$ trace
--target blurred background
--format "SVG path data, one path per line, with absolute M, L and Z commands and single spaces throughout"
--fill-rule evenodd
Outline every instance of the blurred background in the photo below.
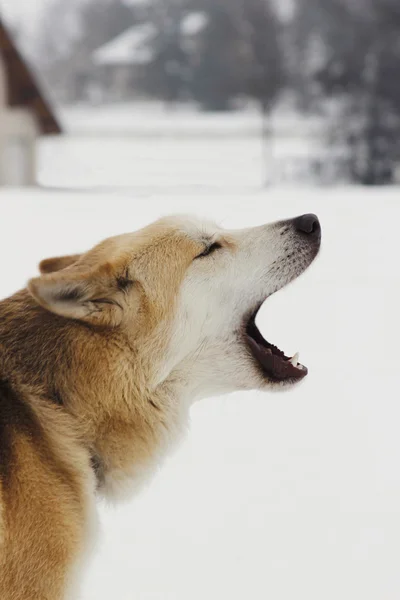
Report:
M 1 15 L 16 46 L 33 73 L 42 96 L 49 100 L 65 136 L 61 139 L 40 141 L 36 181 L 45 185 L 111 185 L 126 186 L 187 184 L 217 186 L 227 184 L 256 187 L 297 182 L 316 185 L 346 183 L 377 185 L 398 183 L 400 178 L 400 86 L 398 77 L 400 6 L 397 0 L 34 0 L 0 0 Z M 113 159 L 116 142 L 120 145 L 118 161 Z
M 107 236 L 135 230 L 164 214 L 193 212 L 229 227 L 244 227 L 310 212 L 318 213 L 323 227 L 323 252 L 305 277 L 266 301 L 257 323 L 265 335 L 291 356 L 300 349 L 300 360 L 310 368 L 304 384 L 289 394 L 237 393 L 228 398 L 210 399 L 193 406 L 191 432 L 146 491 L 117 510 L 100 504 L 101 532 L 83 583 L 82 600 L 161 600 L 398 600 L 400 596 L 400 423 L 398 354 L 400 289 L 398 236 L 400 167 L 400 0 L 0 0 L 0 298 L 24 286 L 42 258 L 84 251 Z

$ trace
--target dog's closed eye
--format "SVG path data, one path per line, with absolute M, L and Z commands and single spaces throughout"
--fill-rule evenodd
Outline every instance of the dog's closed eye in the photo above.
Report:
M 208 256 L 213 253 L 217 250 L 222 248 L 222 245 L 218 242 L 214 242 L 214 243 L 207 247 L 202 253 L 195 257 L 195 259 L 203 258 L 204 257 Z

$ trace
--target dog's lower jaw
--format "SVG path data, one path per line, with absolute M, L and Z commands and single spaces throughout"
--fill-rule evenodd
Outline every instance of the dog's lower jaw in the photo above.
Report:
M 187 356 L 173 371 L 163 385 L 167 389 L 174 395 L 182 405 L 188 408 L 194 403 L 203 399 L 229 394 L 235 392 L 265 388 L 265 380 L 256 367 L 245 346 L 240 333 L 234 333 L 229 337 L 208 343 L 201 344 L 202 351 L 196 351 Z

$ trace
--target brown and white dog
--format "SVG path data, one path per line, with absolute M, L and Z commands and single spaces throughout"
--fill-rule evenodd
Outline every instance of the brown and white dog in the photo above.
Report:
M 321 228 L 315 215 L 304 216 L 247 230 L 225 231 L 213 224 L 190 218 L 166 218 L 138 232 L 108 239 L 85 254 L 45 260 L 40 264 L 41 276 L 31 280 L 27 288 L 0 303 L 0 600 L 62 600 L 70 593 L 91 534 L 96 493 L 116 498 L 140 486 L 185 430 L 191 403 L 203 397 L 239 390 L 280 388 L 302 380 L 308 370 L 264 339 L 255 324 L 256 313 L 265 299 L 301 274 L 315 258 L 320 246 Z

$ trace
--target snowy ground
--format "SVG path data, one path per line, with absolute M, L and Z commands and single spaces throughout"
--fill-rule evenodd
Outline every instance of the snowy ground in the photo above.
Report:
M 58 111 L 63 125 L 71 134 L 103 134 L 124 136 L 133 135 L 140 137 L 155 137 L 166 136 L 200 138 L 232 137 L 258 135 L 260 128 L 260 113 L 256 106 L 248 106 L 246 110 L 222 113 L 209 113 L 199 112 L 193 105 L 183 104 L 167 109 L 162 103 L 145 101 L 146 102 L 129 102 L 106 105 L 90 105 L 86 104 L 62 107 Z M 302 117 L 289 108 L 286 103 L 275 109 L 272 120 L 273 128 L 282 136 L 317 134 L 321 127 L 321 119 L 317 117 Z
M 214 144 L 192 146 L 198 164 L 191 173 L 184 145 L 174 150 L 142 147 L 148 153 L 146 167 L 134 161 L 130 172 L 123 140 L 111 148 L 97 151 L 104 159 L 99 173 L 86 172 L 80 161 L 86 156 L 87 165 L 93 165 L 91 140 L 84 140 L 74 148 L 63 147 L 71 162 L 64 162 L 60 145 L 43 149 L 41 170 L 54 183 L 78 187 L 93 184 L 98 176 L 110 190 L 37 190 L 0 192 L 3 224 L 0 246 L 2 260 L 1 297 L 20 287 L 36 270 L 36 264 L 42 257 L 83 250 L 105 236 L 139 227 L 164 213 L 193 212 L 216 219 L 228 227 L 240 227 L 312 211 L 319 214 L 323 227 L 323 252 L 307 275 L 269 300 L 259 320 L 265 334 L 288 352 L 300 351 L 302 361 L 309 366 L 310 375 L 300 388 L 286 395 L 242 394 L 205 401 L 193 408 L 191 433 L 147 490 L 129 504 L 115 509 L 101 506 L 101 533 L 84 585 L 82 600 L 245 600 L 397 600 L 400 596 L 400 438 L 399 375 L 398 359 L 400 280 L 398 266 L 399 190 L 325 189 L 257 190 L 254 160 L 242 143 L 231 147 L 232 155 L 222 154 Z M 126 189 L 110 189 L 124 172 Z M 75 155 L 79 169 L 71 166 Z
M 321 120 L 301 118 L 284 109 L 275 111 L 272 122 L 274 135 L 273 144 L 265 147 L 261 140 L 261 121 L 259 113 L 253 110 L 223 114 L 199 113 L 187 106 L 165 112 L 159 104 L 139 104 L 135 103 L 93 107 L 81 106 L 60 109 L 60 117 L 69 136 L 55 139 L 45 139 L 41 142 L 39 180 L 41 184 L 74 188 L 103 187 L 124 187 L 157 191 L 190 185 L 203 190 L 216 189 L 223 191 L 229 188 L 258 188 L 267 181 L 287 181 L 295 169 L 298 175 L 304 171 L 303 165 L 311 159 L 321 158 Z

